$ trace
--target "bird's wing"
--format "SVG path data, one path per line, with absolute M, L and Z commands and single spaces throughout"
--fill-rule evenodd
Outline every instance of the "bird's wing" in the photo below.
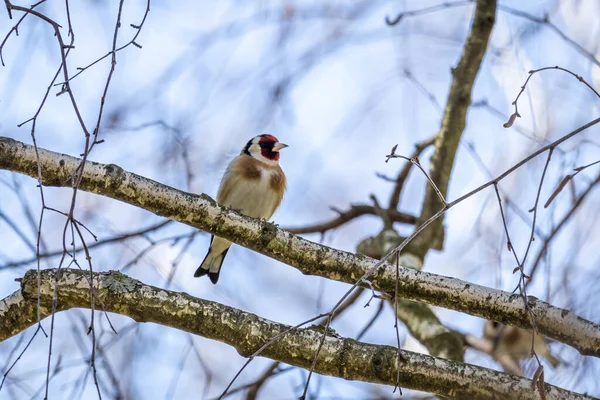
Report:
M 285 175 L 283 171 L 279 165 L 276 165 L 274 173 L 270 177 L 270 187 L 273 189 L 276 200 L 273 205 L 267 218 L 267 219 L 271 218 L 271 217 L 280 205 L 283 198 L 286 187 L 287 180 Z

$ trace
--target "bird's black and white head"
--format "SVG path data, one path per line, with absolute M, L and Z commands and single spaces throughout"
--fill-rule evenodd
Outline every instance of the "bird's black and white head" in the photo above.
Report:
M 250 140 L 243 149 L 242 154 L 245 154 L 268 164 L 277 164 L 280 156 L 279 150 L 289 146 L 279 142 L 277 138 L 271 135 L 263 134 L 264 135 L 259 135 Z

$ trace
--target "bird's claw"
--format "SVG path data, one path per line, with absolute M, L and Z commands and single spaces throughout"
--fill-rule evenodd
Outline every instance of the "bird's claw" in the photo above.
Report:
M 260 218 L 260 219 L 262 222 L 269 223 L 275 226 L 275 227 L 279 227 L 279 225 L 273 221 L 269 221 L 268 219 L 264 218 Z

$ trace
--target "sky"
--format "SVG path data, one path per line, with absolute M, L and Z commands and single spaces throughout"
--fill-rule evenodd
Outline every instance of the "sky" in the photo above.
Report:
M 99 133 L 105 142 L 95 147 L 89 159 L 120 167 L 183 190 L 215 196 L 222 172 L 250 138 L 261 133 L 273 134 L 290 147 L 282 151 L 280 164 L 288 176 L 288 191 L 273 220 L 283 228 L 309 225 L 336 217 L 331 207 L 343 210 L 354 204 L 368 204 L 371 193 L 387 205 L 393 185 L 375 175 L 395 176 L 403 165 L 401 159 L 385 163 L 385 155 L 398 143 L 397 153 L 409 155 L 414 145 L 438 132 L 451 80 L 451 68 L 459 59 L 472 15 L 472 4 L 407 18 L 396 27 L 385 26 L 384 17 L 441 3 L 433 1 L 289 1 L 154 2 L 136 42 L 118 53 Z M 593 93 L 569 74 L 549 70 L 532 77 L 519 103 L 520 118 L 510 130 L 501 127 L 513 110 L 512 103 L 531 69 L 559 65 L 581 75 L 591 86 L 600 86 L 600 67 L 577 47 L 598 58 L 598 2 L 586 1 L 503 1 L 473 93 L 473 102 L 455 162 L 447 198 L 452 200 L 491 179 L 540 147 L 597 117 L 600 103 Z M 233 306 L 291 326 L 331 308 L 349 286 L 302 273 L 295 269 L 236 245 L 229 251 L 218 286 L 190 277 L 205 255 L 210 236 L 174 222 L 156 232 L 121 245 L 97 247 L 93 253 L 96 271 L 119 269 L 141 281 Z M 120 335 L 111 334 L 106 322 L 100 318 L 99 343 L 107 349 L 99 357 L 101 389 L 108 399 L 119 390 L 132 398 L 216 398 L 245 361 L 232 347 L 157 325 L 132 323 L 128 318 L 110 315 Z M 445 215 L 446 237 L 444 252 L 430 252 L 423 270 L 511 291 L 517 282 L 493 190 L 488 190 L 463 202 Z M 598 193 L 592 193 L 555 241 L 529 293 L 598 322 L 596 283 L 598 278 Z M 16 127 L 34 114 L 60 62 L 55 38 L 47 25 L 28 17 L 16 36 L 10 36 L 1 52 L 6 66 L 0 68 L 0 134 L 31 144 L 31 124 Z M 52 362 L 61 367 L 49 386 L 54 397 L 98 398 L 88 368 L 91 339 L 85 334 L 90 314 L 86 309 L 57 314 Z M 107 53 L 112 45 L 118 2 L 84 1 L 68 3 L 76 44 L 67 61 L 71 74 Z M 157 224 L 161 218 L 116 201 L 81 192 L 75 213 L 101 239 Z M 83 150 L 84 136 L 67 97 L 53 88 L 37 122 L 35 134 L 38 146 L 76 156 Z M 519 255 L 524 253 L 530 232 L 531 208 L 545 159 L 540 156 L 501 183 L 500 190 L 514 206 L 506 212 L 512 240 Z M 0 170 L 0 211 L 11 218 L 34 244 L 36 231 L 28 215 L 37 221 L 42 203 L 34 179 Z M 10 398 L 37 398 L 44 385 L 49 341 L 38 336 L 9 376 L 4 390 Z M 540 198 L 545 199 L 572 168 L 599 160 L 598 128 L 592 128 L 566 143 L 554 154 Z M 551 347 L 565 363 L 545 375 L 548 383 L 598 396 L 600 389 L 591 377 L 599 375 L 600 364 L 557 342 Z M 70 83 L 86 124 L 94 126 L 111 61 L 107 58 L 84 71 Z M 0 219 L 0 297 L 18 290 L 15 280 L 36 263 L 6 269 L 7 263 L 32 257 L 32 250 Z M 378 234 L 383 224 L 378 218 L 364 216 L 328 233 L 304 236 L 342 250 L 355 251 L 359 240 Z M 320 398 L 392 397 L 392 388 L 316 376 L 310 391 Z M 588 167 L 552 205 L 538 214 L 539 239 L 549 233 L 599 171 Z M 292 398 L 301 392 L 307 372 L 296 368 L 270 380 L 261 393 L 266 398 Z M 342 336 L 355 336 L 376 311 L 366 295 L 333 325 Z M 117 44 L 129 43 L 146 10 L 145 1 L 125 1 Z M 399 207 L 402 212 L 418 214 L 427 182 L 423 175 L 412 171 Z M 435 307 L 436 314 L 447 327 L 480 336 L 484 320 Z M 395 344 L 393 309 L 387 304 L 377 323 L 363 339 L 366 343 Z M 60 249 L 64 216 L 47 212 L 41 233 L 46 249 Z M 70 189 L 44 188 L 48 205 L 65 211 L 71 202 Z M 31 329 L 0 344 L 0 359 L 14 360 L 15 351 L 33 333 Z M 60 23 L 65 37 L 68 24 L 63 3 L 47 2 L 39 10 Z M 271 362 L 256 358 L 237 384 L 252 382 Z M 465 361 L 498 369 L 490 358 L 468 350 Z M 536 23 L 509 12 L 510 7 L 541 18 L 547 13 L 553 25 Z M 16 23 L 0 12 L 0 37 Z M 405 349 L 426 351 L 403 331 Z M 44 260 L 41 268 L 57 267 L 58 257 Z M 395 229 L 406 235 L 412 227 L 398 224 Z M 431 148 L 420 157 L 427 166 Z M 536 255 L 543 240 L 538 240 L 531 249 Z M 572 41 L 564 40 L 552 25 Z

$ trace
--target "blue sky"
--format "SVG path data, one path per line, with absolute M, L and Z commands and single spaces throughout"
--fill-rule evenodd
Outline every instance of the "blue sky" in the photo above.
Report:
M 302 226 L 335 218 L 332 206 L 342 210 L 355 203 L 368 203 L 371 193 L 386 205 L 393 186 L 374 174 L 396 175 L 404 161 L 383 162 L 392 146 L 399 143 L 397 153 L 409 155 L 413 145 L 438 131 L 451 79 L 450 69 L 459 59 L 474 6 L 467 5 L 407 19 L 395 27 L 385 27 L 384 16 L 440 3 L 407 1 L 268 2 L 153 2 L 150 13 L 138 39 L 141 49 L 131 46 L 119 52 L 99 136 L 106 141 L 93 150 L 91 160 L 109 163 L 187 191 L 214 195 L 226 165 L 256 133 L 271 133 L 290 146 L 282 152 L 281 163 L 290 183 L 283 204 L 273 219 L 282 227 Z M 500 10 L 491 40 L 473 92 L 473 102 L 484 101 L 502 114 L 500 118 L 484 106 L 471 108 L 447 195 L 452 200 L 489 180 L 488 172 L 495 176 L 538 148 L 597 117 L 599 101 L 578 80 L 554 70 L 535 75 L 519 103 L 520 118 L 510 130 L 501 127 L 513 110 L 511 105 L 530 69 L 558 65 L 570 69 L 597 87 L 600 68 L 548 27 Z M 302 275 L 299 271 L 238 246 L 229 251 L 219 286 L 190 278 L 208 247 L 209 235 L 200 232 L 188 248 L 183 240 L 161 242 L 125 272 L 149 284 L 166 287 L 174 260 L 179 260 L 169 288 L 237 307 L 282 323 L 295 324 L 329 309 L 347 289 L 347 285 Z M 216 397 L 245 361 L 226 345 L 159 326 L 142 324 L 128 331 L 131 320 L 113 315 L 110 320 L 126 332 L 98 362 L 119 372 L 121 389 L 135 398 L 181 398 L 204 393 L 207 381 L 200 360 L 213 372 L 207 399 Z M 494 193 L 490 189 L 460 204 L 446 215 L 447 238 L 444 251 L 429 253 L 423 269 L 510 291 L 517 284 Z M 551 301 L 598 322 L 593 284 L 598 279 L 598 195 L 593 192 L 565 229 L 556 237 L 548 260 L 529 292 L 544 299 L 550 287 Z M 0 135 L 31 143 L 30 126 L 15 127 L 33 115 L 59 63 L 55 39 L 43 23 L 28 21 L 2 50 L 6 66 L 0 69 Z M 70 2 L 76 43 L 68 64 L 72 73 L 110 50 L 118 2 Z M 563 33 L 594 56 L 598 48 L 598 2 L 504 1 L 499 3 L 541 17 L 546 13 Z M 74 363 L 51 382 L 52 394 L 79 393 L 72 384 L 86 374 L 90 338 L 85 335 L 88 310 L 58 314 L 54 358 Z M 75 213 L 101 238 L 159 223 L 159 217 L 118 202 L 82 192 Z M 42 112 L 35 132 L 39 146 L 73 155 L 82 152 L 84 138 L 66 95 L 55 97 L 55 88 Z M 506 212 L 514 245 L 523 254 L 530 229 L 517 215 L 517 209 L 528 218 L 544 161 L 540 156 L 501 183 L 501 190 L 517 207 Z M 13 218 L 33 242 L 36 236 L 27 219 L 27 207 L 37 219 L 40 208 L 39 192 L 33 179 L 0 171 L 0 210 Z M 571 168 L 599 160 L 596 127 L 567 142 L 554 157 L 541 195 L 545 200 Z M 572 390 L 600 395 L 591 377 L 598 373 L 598 360 L 584 361 L 563 344 L 551 345 L 567 365 L 546 372 L 547 381 Z M 44 382 L 48 342 L 39 337 L 11 374 L 6 390 L 13 398 L 30 398 Z M 109 66 L 107 59 L 78 76 L 71 84 L 87 125 L 95 121 Z M 381 231 L 381 220 L 363 216 L 322 237 L 315 233 L 306 237 L 340 249 L 354 251 L 358 242 Z M 353 398 L 379 394 L 391 397 L 391 388 L 319 377 L 310 386 L 323 398 Z M 540 233 L 548 233 L 598 171 L 591 168 L 578 175 L 573 188 L 538 215 Z M 97 248 L 93 254 L 96 270 L 121 269 L 150 243 L 138 237 L 124 245 Z M 290 398 L 298 394 L 306 372 L 295 370 L 273 379 L 264 389 L 265 398 Z M 0 264 L 31 257 L 31 250 L 0 220 Z M 342 336 L 355 336 L 376 309 L 359 304 L 334 323 Z M 145 10 L 144 1 L 125 1 L 118 43 L 128 43 Z M 427 180 L 413 170 L 399 210 L 418 214 Z M 364 340 L 371 343 L 395 344 L 393 311 L 389 305 Z M 437 308 L 436 313 L 447 326 L 479 336 L 484 320 Z M 64 217 L 49 212 L 42 227 L 48 249 L 60 249 Z M 22 275 L 32 265 L 0 270 L 0 295 L 4 297 L 18 288 L 13 279 Z M 65 210 L 71 202 L 69 189 L 44 188 L 50 206 Z M 148 236 L 154 240 L 194 232 L 190 227 L 174 224 Z M 49 3 L 39 9 L 67 27 L 63 4 Z M 238 383 L 251 382 L 270 362 L 257 358 Z M 20 335 L 0 344 L 0 358 L 5 359 L 24 336 Z M 468 362 L 498 368 L 489 358 L 468 351 Z M 80 398 L 96 398 L 95 389 L 88 377 Z M 99 372 L 109 399 L 112 385 L 110 373 Z M 0 33 L 8 32 L 14 23 L 0 13 Z M 104 345 L 113 339 L 103 321 L 99 341 Z M 425 350 L 408 337 L 405 348 Z M 15 181 L 27 200 L 25 204 L 14 191 Z M 42 263 L 42 267 L 56 267 L 58 258 Z M 199 359 L 187 344 L 193 342 L 200 353 Z M 397 229 L 406 235 L 411 227 L 398 225 Z M 426 166 L 431 149 L 420 157 Z M 536 255 L 542 239 L 532 249 Z M 185 158 L 192 174 L 188 179 Z

